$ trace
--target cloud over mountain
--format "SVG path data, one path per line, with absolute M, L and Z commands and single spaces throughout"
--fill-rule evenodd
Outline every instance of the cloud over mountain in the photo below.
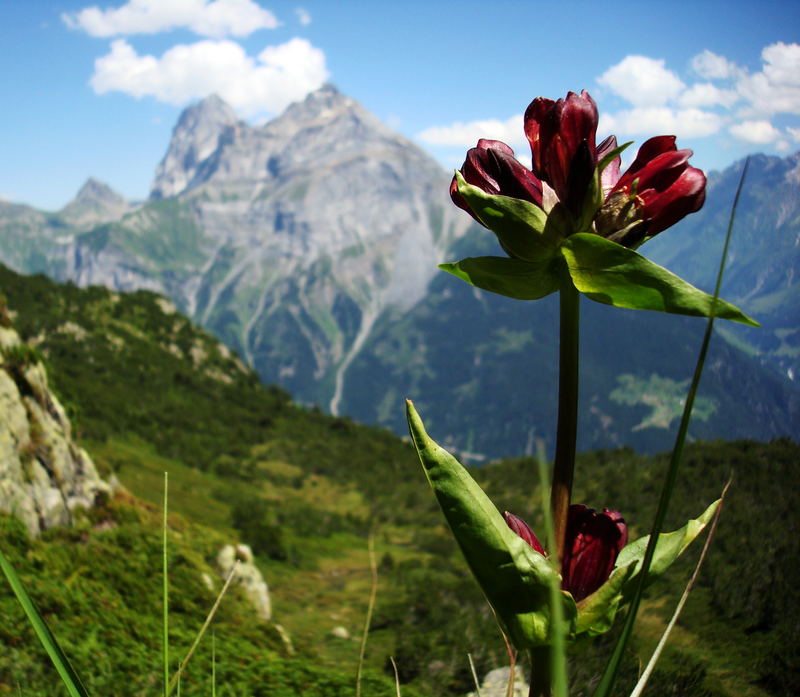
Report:
M 124 39 L 114 39 L 109 53 L 97 59 L 90 83 L 96 94 L 117 91 L 139 98 L 149 96 L 170 104 L 179 105 L 216 92 L 244 117 L 267 113 L 275 114 L 321 86 L 329 77 L 324 53 L 305 39 L 294 38 L 282 44 L 267 46 L 255 57 L 249 56 L 240 44 L 229 40 L 205 40 L 190 44 L 177 44 L 160 56 L 141 55 Z

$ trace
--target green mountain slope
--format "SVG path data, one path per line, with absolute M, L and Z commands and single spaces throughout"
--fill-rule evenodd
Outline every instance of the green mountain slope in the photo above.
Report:
M 404 415 L 392 406 L 402 396 L 412 397 L 448 444 L 463 453 L 492 458 L 533 452 L 540 437 L 551 447 L 555 430 L 557 387 L 558 297 L 552 296 L 531 304 L 475 290 L 444 272 L 431 283 L 429 299 L 403 315 L 386 316 L 351 367 L 344 402 L 345 411 L 361 421 L 382 423 L 402 433 Z M 693 370 L 705 326 L 703 320 L 613 308 L 582 299 L 579 449 L 628 445 L 644 453 L 670 449 L 682 408 L 682 398 Z M 800 391 L 776 371 L 717 337 L 713 343 L 690 433 L 690 438 L 753 438 L 765 440 L 795 433 L 800 409 Z M 464 241 L 451 258 L 497 254 L 497 248 L 490 232 Z
M 800 289 L 797 276 L 797 242 L 800 235 L 800 198 L 797 193 L 800 180 L 800 153 L 785 158 L 756 155 L 751 157 L 745 186 L 741 197 L 728 269 L 723 286 L 723 295 L 758 317 L 762 325 L 761 329 L 730 326 L 725 328 L 725 336 L 794 380 L 800 375 Z M 649 253 L 659 262 L 678 269 L 693 283 L 711 285 L 715 276 L 729 213 L 743 165 L 742 161 L 721 172 L 711 173 L 707 203 L 699 214 L 687 217 L 668 238 L 654 240 Z
M 397 661 L 404 697 L 462 695 L 472 689 L 467 651 L 481 673 L 505 663 L 505 649 L 490 613 L 442 522 L 410 447 L 387 432 L 296 407 L 282 390 L 265 387 L 233 356 L 153 293 L 119 294 L 103 289 L 60 286 L 42 277 L 24 277 L 2 269 L 0 285 L 19 331 L 48 361 L 52 384 L 73 415 L 75 428 L 102 472 L 115 475 L 131 492 L 83 516 L 74 530 L 52 530 L 38 540 L 28 540 L 15 522 L 5 519 L 1 540 L 94 694 L 140 695 L 158 690 L 159 505 L 164 470 L 170 470 L 171 509 L 170 534 L 175 657 L 180 656 L 214 598 L 201 573 L 213 574 L 213 560 L 221 545 L 239 539 L 251 544 L 270 587 L 275 621 L 284 627 L 293 642 L 293 655 L 274 624 L 257 624 L 238 591 L 225 600 L 216 629 L 220 693 L 276 696 L 352 694 L 359 643 L 330 634 L 338 626 L 357 639 L 363 624 L 370 584 L 367 536 L 373 529 L 379 570 L 378 597 L 367 654 L 368 679 L 363 694 L 394 695 L 390 655 Z M 791 601 L 798 582 L 798 513 L 790 496 L 800 449 L 786 440 L 767 445 L 747 442 L 698 444 L 689 448 L 671 525 L 701 510 L 719 491 L 732 470 L 736 481 L 710 561 L 654 683 L 653 694 L 762 697 L 796 692 L 798 607 Z M 584 454 L 579 462 L 577 500 L 621 509 L 638 534 L 646 530 L 655 505 L 664 459 L 640 456 L 627 449 Z M 55 679 L 5 586 L 0 584 L 1 643 L 0 692 L 55 695 Z M 522 458 L 493 464 L 474 471 L 500 508 L 514 511 L 540 526 L 532 462 Z M 629 685 L 681 590 L 680 585 L 659 584 L 651 591 L 633 653 L 627 658 L 625 680 Z M 608 648 L 606 643 L 583 652 L 573 662 L 573 694 L 585 696 Z M 208 695 L 209 646 L 205 643 L 181 692 Z M 672 577 L 684 579 L 692 561 L 689 556 Z M 432 423 L 431 434 L 443 441 L 446 431 Z M 514 335 L 503 338 L 511 348 L 521 343 Z

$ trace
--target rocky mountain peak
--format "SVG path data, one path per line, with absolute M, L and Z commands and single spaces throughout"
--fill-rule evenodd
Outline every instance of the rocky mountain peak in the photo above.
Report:
M 334 85 L 327 83 L 320 88 L 308 94 L 303 101 L 292 103 L 279 118 L 288 120 L 301 121 L 324 119 L 345 110 L 359 109 L 357 102 L 341 93 Z
M 211 95 L 187 107 L 181 114 L 172 135 L 183 131 L 196 132 L 200 130 L 218 128 L 222 126 L 237 124 L 238 119 L 233 109 L 222 98 L 215 94 Z
M 175 196 L 181 193 L 191 185 L 203 163 L 216 151 L 224 134 L 238 126 L 239 121 L 233 109 L 217 95 L 213 94 L 186 108 L 182 113 L 173 131 L 168 150 L 157 169 L 154 182 L 151 189 L 151 199 L 160 199 Z
M 261 128 L 261 134 L 284 141 L 301 134 L 304 142 L 307 136 L 313 136 L 318 129 L 324 129 L 325 137 L 331 141 L 360 140 L 364 137 L 371 138 L 379 137 L 386 140 L 404 140 L 377 118 L 360 105 L 357 101 L 343 94 L 333 84 L 326 84 L 317 90 L 308 94 L 303 101 L 293 103 L 281 114 Z
M 75 198 L 75 202 L 82 202 L 125 203 L 124 198 L 113 190 L 105 183 L 90 176 L 82 186 Z
M 129 203 L 119 194 L 102 181 L 90 177 L 82 186 L 74 199 L 63 208 L 60 212 L 61 217 L 74 225 L 81 227 L 89 227 L 119 219 L 130 207 Z

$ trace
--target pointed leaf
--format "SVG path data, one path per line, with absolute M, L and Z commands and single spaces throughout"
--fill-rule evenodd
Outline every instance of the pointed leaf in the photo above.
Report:
M 523 300 L 532 300 L 541 298 L 558 290 L 558 263 L 555 259 L 538 262 L 527 262 L 506 257 L 476 257 L 450 263 L 441 264 L 439 268 L 452 274 L 476 287 L 508 297 Z
M 0 566 L 28 620 L 42 645 L 50 658 L 70 697 L 87 697 L 88 693 L 64 652 L 31 598 L 28 594 L 26 589 L 13 567 L 0 551 Z
M 735 306 L 720 299 L 715 302 L 714 298 L 634 251 L 590 232 L 571 235 L 563 244 L 561 248 L 575 287 L 591 299 L 601 303 L 628 308 L 660 311 L 668 313 L 708 317 L 712 315 L 754 326 L 760 326 Z
M 689 520 L 682 528 L 670 533 L 663 533 L 659 535 L 651 565 L 647 577 L 649 583 L 664 572 L 702 531 L 711 519 L 720 503 L 721 498 L 714 502 L 696 519 Z M 634 563 L 634 570 L 626 579 L 622 591 L 626 598 L 634 591 L 640 575 L 641 562 L 644 557 L 650 536 L 648 535 L 631 542 L 620 553 L 616 563 L 616 568 L 622 568 Z
M 519 650 L 547 644 L 550 632 L 549 580 L 558 578 L 550 563 L 510 529 L 495 506 L 462 465 L 450 454 L 435 443 L 427 434 L 423 424 L 412 403 L 407 400 L 407 414 L 411 437 L 427 477 L 451 529 L 473 574 L 483 591 L 510 639 Z M 565 618 L 570 625 L 574 624 L 577 607 L 569 594 L 561 592 Z
M 543 210 L 534 204 L 524 200 L 505 196 L 488 194 L 479 188 L 467 183 L 459 171 L 455 172 L 458 190 L 475 214 L 484 225 L 495 233 L 504 249 L 510 255 L 518 259 L 536 262 L 553 257 L 561 240 L 554 237 L 550 231 L 545 232 L 547 217 Z

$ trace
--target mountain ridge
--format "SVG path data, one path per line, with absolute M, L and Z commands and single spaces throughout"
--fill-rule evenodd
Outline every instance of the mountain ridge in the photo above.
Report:
M 535 438 L 552 432 L 550 412 L 541 404 L 534 427 L 502 408 L 497 412 L 505 445 L 478 445 L 475 418 L 487 402 L 487 379 L 503 385 L 503 362 L 542 373 L 538 399 L 552 402 L 553 333 L 548 300 L 507 311 L 504 299 L 483 295 L 438 272 L 435 264 L 463 256 L 499 253 L 494 237 L 451 203 L 447 194 L 450 175 L 414 144 L 394 132 L 336 88 L 328 84 L 261 126 L 249 126 L 216 96 L 188 107 L 178 120 L 165 155 L 157 169 L 151 199 L 115 219 L 83 231 L 60 217 L 28 211 L 28 228 L 20 235 L 0 210 L 0 226 L 11 232 L 0 244 L 0 258 L 22 271 L 46 271 L 54 278 L 127 290 L 143 288 L 166 294 L 182 310 L 208 328 L 258 370 L 264 380 L 284 386 L 300 401 L 402 431 L 401 400 L 426 384 L 434 411 L 429 417 L 447 424 L 454 448 L 490 457 L 526 452 Z M 761 226 L 756 234 L 735 235 L 724 296 L 766 320 L 761 334 L 718 325 L 726 340 L 752 356 L 725 353 L 748 382 L 764 385 L 756 404 L 737 404 L 738 396 L 719 392 L 713 399 L 742 413 L 776 411 L 775 430 L 732 417 L 750 437 L 768 438 L 793 431 L 796 387 L 792 380 L 800 354 L 800 317 L 783 309 L 800 287 L 790 279 L 797 264 L 797 250 L 784 246 L 770 256 L 767 271 L 756 269 L 772 236 L 800 230 L 794 203 L 800 182 L 788 174 L 796 170 L 776 158 L 755 159 L 752 195 L 744 196 L 740 220 Z M 602 345 L 585 348 L 593 363 L 582 421 L 594 435 L 587 446 L 632 442 L 651 451 L 663 448 L 684 379 L 675 367 L 651 366 L 650 356 L 631 347 L 627 366 L 618 366 Z M 709 177 L 709 198 L 704 209 L 649 243 L 644 252 L 703 287 L 718 255 L 729 206 L 727 196 L 737 167 Z M 772 185 L 758 183 L 772 171 L 783 171 L 785 203 L 778 233 L 764 226 L 765 193 Z M 641 317 L 638 321 L 656 331 L 662 345 L 675 341 L 686 355 L 695 324 Z M 607 323 L 619 333 L 637 331 L 626 313 L 589 309 L 588 321 Z M 656 385 L 667 392 L 656 401 L 657 418 L 637 417 Z M 758 283 L 765 273 L 789 280 L 777 295 Z M 485 335 L 464 340 L 473 326 L 485 326 Z M 706 410 L 701 418 L 720 424 L 721 413 Z M 768 376 L 775 368 L 784 374 L 780 381 Z

